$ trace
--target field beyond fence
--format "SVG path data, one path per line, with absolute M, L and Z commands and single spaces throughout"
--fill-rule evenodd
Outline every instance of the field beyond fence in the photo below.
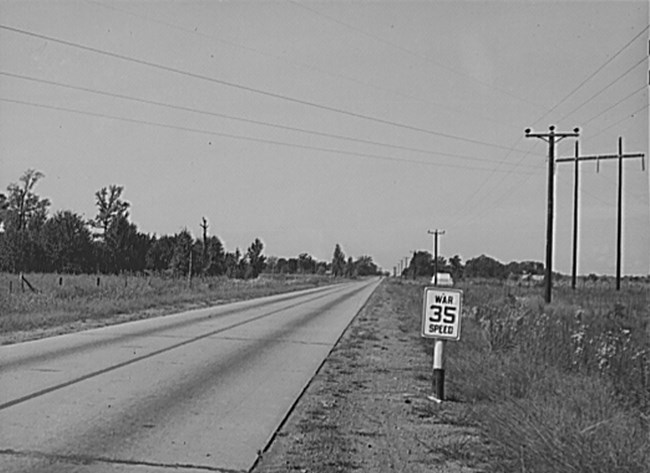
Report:
M 327 276 L 311 275 L 262 276 L 252 280 L 240 280 L 223 277 L 196 278 L 192 279 L 155 276 L 26 274 L 23 282 L 17 274 L 0 273 L 0 343 L 9 343 L 57 333 L 104 325 L 121 321 L 149 317 L 153 314 L 162 314 L 190 307 L 210 305 L 264 296 L 329 284 L 335 281 Z

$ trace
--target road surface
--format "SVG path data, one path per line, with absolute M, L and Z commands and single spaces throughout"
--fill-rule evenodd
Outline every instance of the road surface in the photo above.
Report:
M 221 473 L 248 471 L 272 437 L 334 344 L 379 283 L 378 279 L 337 285 L 214 307 L 14 345 L 0 347 L 0 472 L 102 472 L 147 473 L 216 471 Z

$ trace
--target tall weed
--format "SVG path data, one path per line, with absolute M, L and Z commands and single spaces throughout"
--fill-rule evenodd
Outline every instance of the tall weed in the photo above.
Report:
M 574 292 L 568 289 L 557 290 L 553 304 L 545 305 L 537 289 L 513 287 L 484 281 L 479 284 L 466 284 L 462 287 L 465 297 L 462 341 L 447 344 L 448 395 L 467 404 L 475 423 L 480 426 L 493 448 L 493 462 L 497 471 L 526 472 L 618 472 L 645 473 L 650 470 L 650 346 L 648 289 L 633 288 L 619 293 L 607 288 Z

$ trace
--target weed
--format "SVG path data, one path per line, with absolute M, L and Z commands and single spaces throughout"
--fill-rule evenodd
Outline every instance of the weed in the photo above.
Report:
M 197 279 L 189 287 L 187 280 L 164 277 L 142 276 L 111 276 L 32 274 L 26 276 L 38 292 L 23 292 L 15 275 L 3 273 L 0 277 L 0 334 L 6 335 L 12 332 L 52 328 L 85 320 L 102 321 L 118 314 L 133 313 L 161 307 L 181 307 L 187 305 L 205 305 L 228 301 L 247 299 L 322 285 L 331 281 L 326 277 L 310 277 L 285 279 L 261 278 L 249 281 L 232 280 L 224 277 Z
M 648 291 L 635 288 L 621 294 L 586 291 L 580 294 L 565 289 L 558 290 L 553 304 L 544 305 L 538 295 L 525 288 L 512 289 L 495 284 L 484 284 L 465 287 L 465 320 L 461 342 L 448 345 L 448 388 L 468 405 L 474 423 L 481 428 L 487 440 L 495 447 L 494 462 L 499 464 L 499 471 L 525 472 L 646 472 L 650 462 L 650 431 L 647 420 L 650 407 L 650 352 Z

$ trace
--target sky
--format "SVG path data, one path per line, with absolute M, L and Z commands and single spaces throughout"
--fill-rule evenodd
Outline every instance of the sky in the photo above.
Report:
M 624 153 L 645 153 L 645 172 L 640 159 L 624 159 L 623 274 L 650 274 L 650 212 L 648 160 L 649 2 L 449 1 L 114 1 L 0 1 L 0 189 L 4 190 L 30 167 L 45 174 L 34 190 L 52 201 L 51 212 L 69 209 L 89 219 L 96 215 L 94 193 L 111 184 L 124 186 L 123 198 L 131 203 L 131 218 L 140 231 L 164 236 L 186 229 L 200 237 L 202 216 L 229 251 L 247 248 L 256 237 L 264 242 L 266 255 L 290 257 L 306 252 L 321 260 L 330 260 L 337 242 L 348 257 L 367 255 L 389 272 L 414 250 L 433 251 L 430 230 L 441 230 L 439 253 L 447 258 L 459 254 L 464 261 L 485 254 L 502 261 L 545 260 L 548 144 L 542 139 L 524 137 L 525 128 L 545 134 L 553 124 L 559 134 L 579 127 L 581 156 L 617 154 L 618 138 L 623 137 Z M 578 274 L 615 274 L 616 261 L 617 160 L 580 163 Z M 573 191 L 573 163 L 557 163 L 555 175 L 554 270 L 571 274 Z M 555 157 L 574 157 L 575 138 L 566 137 L 556 144 Z

